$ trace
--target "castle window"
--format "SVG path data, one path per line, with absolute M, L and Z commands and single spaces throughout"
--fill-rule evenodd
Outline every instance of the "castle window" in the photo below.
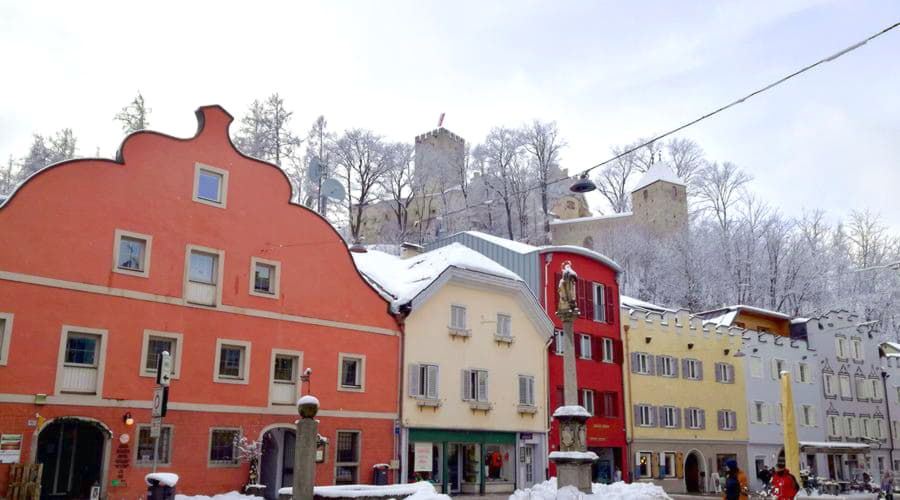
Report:
M 647 200 L 648 198 L 648 191 L 646 190 L 643 191 L 643 196 L 644 200 Z
M 678 187 L 674 186 L 672 188 L 673 199 L 676 200 L 678 199 L 678 195 L 677 188 Z

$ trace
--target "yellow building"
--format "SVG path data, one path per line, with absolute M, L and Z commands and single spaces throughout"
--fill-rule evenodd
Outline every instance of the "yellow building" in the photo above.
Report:
M 633 473 L 636 480 L 652 480 L 671 493 L 714 491 L 714 474 L 721 475 L 725 460 L 736 459 L 741 469 L 747 470 L 746 449 L 748 436 L 743 361 L 737 354 L 742 344 L 741 330 L 705 325 L 703 320 L 684 311 L 673 311 L 622 296 L 621 301 L 624 346 L 626 354 L 626 403 L 631 412 L 627 430 L 633 461 Z
M 478 253 L 457 243 L 423 254 L 408 252 L 404 259 L 374 251 L 354 255 L 360 271 L 386 293 L 396 313 L 403 318 L 403 382 L 400 437 L 402 477 L 409 481 L 425 479 L 437 483 L 448 493 L 506 493 L 544 481 L 547 464 L 547 347 L 554 327 L 529 288 L 518 276 Z

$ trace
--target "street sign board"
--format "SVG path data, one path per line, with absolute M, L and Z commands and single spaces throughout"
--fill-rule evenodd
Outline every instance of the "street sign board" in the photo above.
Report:
M 150 436 L 152 438 L 159 438 L 161 433 L 161 421 L 162 421 L 161 417 L 153 417 L 151 421 Z
M 166 415 L 168 394 L 168 387 L 158 386 L 154 390 L 151 415 L 154 417 L 163 417 Z
M 156 383 L 163 386 L 168 386 L 171 380 L 172 362 L 172 358 L 168 351 L 164 351 L 157 357 L 157 370 Z

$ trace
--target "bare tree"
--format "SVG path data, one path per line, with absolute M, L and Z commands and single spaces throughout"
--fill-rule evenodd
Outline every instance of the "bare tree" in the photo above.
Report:
M 336 142 L 333 152 L 335 165 L 342 173 L 347 189 L 347 197 L 348 219 L 351 236 L 354 240 L 358 240 L 364 211 L 367 206 L 376 199 L 376 189 L 388 169 L 386 150 L 382 138 L 370 130 L 360 129 L 351 129 L 346 131 Z
M 847 236 L 852 244 L 851 255 L 856 266 L 860 268 L 867 268 L 874 265 L 882 264 L 888 249 L 887 229 L 881 221 L 881 214 L 873 213 L 868 209 L 861 211 L 855 210 L 851 212 Z
M 126 106 L 115 116 L 115 120 L 121 122 L 123 131 L 127 134 L 140 130 L 144 130 L 150 127 L 148 116 L 152 110 L 146 106 L 143 96 L 139 91 L 136 97 L 130 104 Z
M 33 134 L 33 141 L 28 153 L 20 162 L 20 167 L 18 173 L 19 182 L 49 165 L 75 157 L 77 149 L 77 140 L 71 129 L 65 128 L 46 138 L 38 134 Z
M 514 171 L 518 168 L 518 164 L 522 159 L 522 141 L 521 134 L 516 130 L 503 127 L 494 127 L 489 133 L 483 145 L 487 161 L 489 177 L 485 180 L 489 188 L 499 197 L 505 211 L 507 235 L 509 239 L 515 239 L 513 229 L 513 211 L 515 203 Z
M 246 154 L 265 161 L 269 161 L 281 167 L 289 160 L 295 157 L 302 140 L 291 131 L 289 125 L 293 112 L 287 110 L 281 97 L 276 93 L 268 97 L 264 102 L 254 101 L 241 121 L 241 127 L 235 139 L 236 147 Z
M 17 184 L 16 173 L 16 163 L 11 154 L 5 166 L 0 167 L 0 195 L 9 195 L 14 189 Z
M 548 203 L 548 183 L 552 180 L 548 178 L 552 167 L 559 164 L 560 151 L 567 145 L 565 141 L 559 137 L 559 133 L 556 122 L 544 122 L 536 119 L 530 124 L 522 126 L 523 148 L 531 155 L 534 168 L 536 172 L 538 181 L 540 198 L 540 206 L 543 219 L 543 237 L 541 238 L 544 243 L 549 243 L 550 237 L 550 220 Z
M 730 211 L 739 200 L 742 188 L 752 180 L 751 176 L 732 163 L 726 162 L 719 164 L 714 162 L 701 169 L 698 174 L 698 197 L 705 208 L 712 212 L 718 222 L 720 227 L 726 235 L 730 229 L 731 215 Z
M 413 166 L 413 146 L 405 143 L 395 143 L 387 146 L 387 163 L 384 175 L 378 180 L 378 184 L 388 203 L 396 226 L 396 244 L 407 239 L 410 210 L 410 206 L 413 202 L 415 194 L 412 188 Z
M 676 174 L 688 187 L 691 192 L 696 185 L 699 170 L 703 168 L 706 163 L 704 150 L 697 143 L 689 139 L 681 138 L 672 138 L 666 145 L 667 151 Z
M 327 129 L 327 122 L 324 116 L 320 115 L 314 122 L 307 135 L 305 160 L 307 167 L 313 159 L 318 160 L 320 167 L 320 174 L 316 179 L 306 178 L 307 194 L 306 205 L 313 208 L 323 216 L 327 216 L 328 198 L 322 195 L 321 188 L 322 180 L 329 175 L 332 162 L 332 150 L 335 139 L 333 134 Z
M 636 152 L 632 152 L 613 160 L 610 164 L 606 165 L 595 178 L 595 182 L 600 193 L 608 202 L 613 212 L 618 213 L 627 212 L 630 208 L 630 198 L 629 181 L 634 173 L 639 171 Z M 612 148 L 613 155 L 618 156 L 632 147 L 631 145 Z

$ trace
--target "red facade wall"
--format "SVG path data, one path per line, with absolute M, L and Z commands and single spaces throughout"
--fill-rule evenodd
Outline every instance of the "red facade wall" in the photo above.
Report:
M 163 423 L 175 425 L 172 468 L 182 476 L 179 492 L 208 493 L 238 489 L 246 480 L 246 468 L 207 468 L 209 426 L 240 427 L 245 435 L 257 439 L 265 426 L 276 423 L 293 424 L 297 411 L 270 411 L 268 401 L 272 349 L 303 351 L 302 368 L 313 368 L 310 388 L 322 404 L 320 433 L 334 441 L 335 429 L 362 430 L 361 480 L 368 483 L 372 464 L 389 462 L 394 457 L 392 425 L 398 411 L 399 330 L 383 299 L 358 274 L 344 242 L 327 222 L 307 209 L 290 203 L 291 187 L 278 167 L 239 155 L 227 137 L 232 117 L 216 105 L 198 111 L 202 128 L 194 138 L 183 140 L 149 132 L 133 133 L 123 144 L 119 163 L 107 160 L 75 160 L 56 165 L 30 178 L 0 210 L 0 231 L 6 242 L 0 246 L 0 312 L 15 314 L 7 366 L 0 365 L 0 432 L 26 434 L 23 461 L 28 460 L 35 430 L 26 424 L 37 413 L 46 418 L 80 416 L 99 420 L 114 431 L 113 456 L 121 433 L 129 433 L 134 445 L 136 427 L 126 428 L 121 417 L 129 410 L 138 423 L 148 423 L 153 379 L 139 376 L 144 329 L 183 333 L 181 372 L 170 389 L 170 412 Z M 57 362 L 63 324 L 108 331 L 102 399 L 85 406 L 80 398 L 54 396 Z M 207 308 L 182 304 L 187 244 L 224 250 L 221 308 Z M 149 278 L 129 276 L 112 271 L 115 229 L 153 236 Z M 225 384 L 212 381 L 217 338 L 250 341 L 249 384 Z M 229 172 L 227 202 L 225 209 L 192 201 L 196 161 Z M 281 262 L 280 295 L 278 300 L 249 295 L 251 256 Z M 341 352 L 366 356 L 364 392 L 338 391 L 338 356 Z M 128 487 L 108 488 L 110 498 L 135 498 L 145 490 L 141 477 L 150 470 L 130 466 L 124 473 Z M 316 480 L 323 485 L 333 482 L 334 447 L 330 449 L 327 463 L 318 467 Z M 5 492 L 8 466 L 0 465 L 0 492 Z M 48 404 L 34 405 L 34 394 L 50 394 Z M 119 477 L 110 465 L 110 480 Z
M 562 324 L 557 315 L 556 273 L 560 272 L 564 262 L 569 261 L 581 281 L 601 283 L 610 290 L 609 296 L 613 305 L 606 308 L 607 315 L 611 315 L 611 322 L 596 322 L 591 319 L 577 318 L 573 324 L 577 343 L 579 334 L 592 335 L 593 353 L 591 360 L 576 358 L 576 369 L 579 389 L 593 389 L 595 396 L 595 413 L 599 413 L 601 394 L 606 392 L 615 394 L 617 410 L 615 418 L 593 417 L 587 421 L 587 447 L 605 448 L 610 447 L 618 448 L 623 465 L 627 463 L 622 363 L 622 349 L 619 310 L 619 292 L 615 270 L 602 262 L 576 253 L 554 250 L 549 265 L 542 266 L 542 299 L 547 306 L 547 312 L 557 329 L 562 330 Z M 548 363 L 550 408 L 554 409 L 563 404 L 561 390 L 563 386 L 563 357 L 555 353 L 555 346 L 551 344 Z M 599 355 L 599 344 L 604 337 L 613 339 L 616 353 L 613 364 L 602 362 Z M 551 451 L 559 449 L 558 423 L 552 421 L 549 439 Z M 627 466 L 622 465 L 623 478 L 627 478 Z M 556 474 L 551 463 L 551 475 Z M 543 254 L 541 264 L 546 264 Z

